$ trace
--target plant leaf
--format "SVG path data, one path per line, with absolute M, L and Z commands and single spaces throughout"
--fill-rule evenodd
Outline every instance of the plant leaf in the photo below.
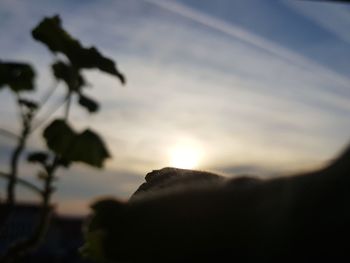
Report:
M 29 162 L 36 163 L 40 163 L 45 165 L 48 158 L 48 154 L 45 152 L 37 151 L 39 152 L 33 152 L 29 154 L 28 153 L 27 161 Z
M 81 74 L 80 73 L 76 68 L 61 61 L 58 61 L 52 65 L 52 69 L 55 76 L 57 80 L 61 80 L 65 82 L 69 90 L 75 92 L 79 92 L 84 85 L 85 85 L 85 81 Z
M 79 161 L 90 165 L 99 168 L 103 167 L 104 162 L 110 155 L 103 141 L 97 134 L 92 131 L 88 129 L 79 134 L 75 133 L 73 129 L 63 120 L 57 119 L 52 122 L 44 131 L 43 135 L 46 141 L 48 148 L 57 154 L 69 163 L 71 161 Z
M 110 157 L 110 155 L 104 143 L 100 137 L 95 133 L 88 129 L 75 137 L 74 144 L 72 148 L 69 151 L 66 156 L 68 160 L 77 161 L 83 162 L 92 166 L 100 168 L 103 167 L 104 160 Z
M 61 28 L 61 18 L 57 15 L 52 17 L 46 17 L 41 21 L 37 27 L 32 30 L 32 34 L 33 38 L 45 44 L 53 53 L 60 52 L 64 54 L 70 53 L 69 49 L 75 46 L 79 47 L 80 43 L 69 35 L 65 30 Z
M 6 62 L 0 62 L 0 90 L 4 86 L 8 86 L 11 90 L 15 92 L 28 91 L 34 90 L 34 81 L 35 73 L 32 67 L 28 64 L 20 63 Z
M 43 43 L 53 52 L 59 52 L 65 54 L 70 61 L 77 69 L 90 68 L 96 68 L 104 72 L 114 75 L 124 84 L 125 82 L 125 78 L 123 74 L 118 71 L 115 62 L 112 60 L 103 56 L 95 47 L 87 48 L 83 47 L 79 41 L 75 39 L 61 27 L 61 21 L 58 15 L 51 17 L 45 17 L 37 27 L 33 29 L 32 34 L 33 38 Z
M 45 138 L 48 148 L 57 154 L 64 156 L 66 155 L 73 143 L 75 139 L 76 134 L 64 120 L 60 119 L 55 119 L 50 125 L 46 127 L 44 131 L 43 136 Z
M 117 70 L 115 62 L 112 60 L 103 56 L 95 47 L 88 48 L 84 48 L 80 47 L 82 48 L 77 49 L 73 52 L 69 58 L 70 58 L 73 64 L 78 66 L 80 68 L 96 68 L 106 73 L 108 73 L 117 77 L 118 77 L 122 84 L 126 84 L 126 79 L 124 75 Z
M 99 104 L 90 98 L 82 94 L 80 94 L 79 97 L 79 101 L 78 101 L 80 105 L 86 108 L 90 113 L 94 113 L 98 111 L 99 108 Z
M 68 168 L 69 168 L 72 163 L 70 160 L 67 160 L 63 158 L 59 158 L 58 160 L 58 164 L 63 167 Z
M 22 99 L 18 99 L 18 102 L 19 104 L 24 106 L 33 111 L 34 109 L 35 111 L 38 107 L 38 104 L 35 102 L 31 100 L 25 99 L 20 98 Z

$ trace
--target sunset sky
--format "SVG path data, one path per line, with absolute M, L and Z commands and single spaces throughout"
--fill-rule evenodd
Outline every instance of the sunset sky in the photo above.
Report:
M 338 3 L 323 3 L 315 1 L 207 0 L 118 0 L 90 1 L 1 0 L 0 5 L 0 27 L 2 34 L 0 44 L 0 60 L 30 62 L 36 69 L 38 91 L 30 97 L 42 98 L 54 81 L 48 66 L 53 62 L 54 56 L 41 44 L 31 38 L 30 32 L 44 16 L 60 15 L 65 29 L 81 41 L 84 46 L 95 46 L 105 55 L 117 61 L 118 67 L 127 77 L 127 86 L 121 86 L 117 79 L 97 71 L 86 71 L 85 75 L 91 85 L 87 93 L 101 103 L 101 111 L 91 116 L 75 104 L 69 119 L 77 131 L 90 126 L 101 134 L 113 156 L 106 164 L 106 169 L 101 171 L 78 164 L 69 170 L 60 170 L 55 200 L 59 202 L 60 211 L 68 213 L 86 213 L 89 200 L 105 194 L 127 199 L 143 180 L 145 174 L 151 170 L 174 165 L 233 175 L 237 173 L 252 173 L 266 177 L 280 173 L 284 174 L 316 167 L 333 158 L 348 144 L 350 135 L 350 5 Z M 9 92 L 4 89 L 0 91 L 1 127 L 16 132 L 18 128 L 13 98 Z M 6 172 L 10 153 L 15 142 L 9 138 L 0 136 L 0 169 Z M 51 101 L 38 117 L 38 121 L 45 118 L 45 114 L 62 100 L 64 87 L 61 83 Z M 44 144 L 39 127 L 28 144 L 28 150 L 41 149 Z M 24 163 L 20 170 L 20 175 L 33 180 L 37 167 Z M 21 195 L 26 198 L 31 194 L 21 191 Z M 62 116 L 62 108 L 55 115 Z

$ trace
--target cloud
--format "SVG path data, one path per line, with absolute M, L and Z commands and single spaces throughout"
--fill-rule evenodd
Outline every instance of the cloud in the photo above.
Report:
M 113 156 L 104 172 L 79 167 L 62 173 L 59 182 L 58 201 L 69 210 L 69 200 L 74 200 L 76 206 L 99 194 L 110 194 L 126 198 L 142 180 L 142 176 L 151 170 L 170 165 L 167 152 L 180 138 L 189 138 L 198 142 L 203 150 L 203 157 L 200 169 L 232 172 L 239 171 L 282 172 L 314 166 L 333 157 L 349 138 L 350 125 L 348 119 L 350 112 L 348 78 L 289 49 L 248 31 L 240 26 L 205 14 L 176 2 L 148 0 L 144 1 L 127 1 L 91 2 L 78 8 L 63 2 L 52 7 L 39 1 L 30 8 L 26 2 L 13 1 L 12 5 L 17 5 L 28 12 L 16 13 L 15 7 L 9 8 L 11 14 L 6 23 L 8 32 L 17 32 L 23 22 L 16 22 L 15 15 L 21 14 L 20 21 L 28 21 L 24 30 L 36 24 L 42 15 L 57 12 L 61 13 L 64 26 L 86 45 L 94 44 L 105 54 L 117 60 L 119 66 L 128 78 L 127 87 L 121 87 L 119 81 L 95 71 L 86 71 L 86 77 L 93 87 L 85 91 L 101 103 L 101 112 L 96 115 L 90 115 L 74 105 L 70 119 L 76 130 L 91 127 L 99 132 L 108 144 Z M 20 51 L 13 55 L 18 59 L 24 58 L 35 61 L 40 78 L 38 82 L 42 91 L 51 84 L 50 71 L 45 69 L 52 59 L 42 45 L 17 42 L 18 33 L 5 39 L 7 44 L 0 43 L 0 50 L 12 55 L 11 45 Z M 6 106 L 6 113 L 1 118 L 2 125 L 14 127 L 13 118 L 8 113 L 15 110 Z M 39 129 L 28 146 L 34 148 L 43 143 Z M 1 104 L 11 106 L 9 97 L 1 93 Z M 59 101 L 65 88 L 61 86 L 53 101 Z
M 93 199 L 105 196 L 112 196 L 127 200 L 130 196 L 144 180 L 142 174 L 133 173 L 129 171 L 112 169 L 102 170 L 93 169 L 89 167 L 81 165 L 76 165 L 69 170 L 62 170 L 58 171 L 58 180 L 55 185 L 59 190 L 54 195 L 54 201 L 59 203 L 58 212 L 80 214 L 85 214 L 89 212 L 89 206 Z M 75 211 L 71 210 L 75 207 Z
M 100 170 L 78 164 L 76 164 L 68 170 L 63 169 L 58 169 L 56 173 L 56 179 L 53 185 L 55 191 L 51 197 L 52 203 L 56 205 L 59 213 L 63 213 L 85 215 L 89 212 L 89 206 L 93 199 L 108 196 L 113 196 L 126 201 L 144 180 L 144 174 L 133 173 L 129 171 L 122 170 L 118 170 L 111 168 L 104 170 Z M 37 180 L 35 176 L 39 169 L 38 166 L 25 163 L 22 163 L 19 170 L 21 178 L 25 179 L 41 188 L 41 183 Z M 19 185 L 17 188 L 17 197 L 19 201 L 38 201 L 41 199 L 23 186 Z M 5 189 L 6 185 L 6 181 L 0 178 L 0 188 Z M 5 192 L 1 191 L 1 197 L 5 197 Z
M 192 20 L 209 27 L 217 30 L 228 35 L 239 39 L 256 47 L 269 52 L 274 55 L 284 59 L 291 63 L 298 65 L 309 66 L 317 68 L 317 70 L 332 76 L 337 76 L 339 83 L 348 83 L 349 79 L 336 73 L 329 69 L 287 48 L 281 46 L 264 38 L 252 33 L 237 25 L 231 24 L 198 11 L 192 8 L 174 1 L 144 0 L 144 1 L 148 2 Z M 341 24 L 344 25 L 349 25 L 350 21 L 346 21 Z M 346 17 L 343 12 L 342 16 Z
M 240 165 L 224 167 L 219 167 L 216 169 L 214 168 L 215 171 L 220 174 L 224 174 L 224 175 L 229 177 L 242 176 L 248 176 L 246 175 L 252 176 L 256 176 L 260 178 L 264 178 L 265 175 L 269 178 L 270 178 L 275 175 L 281 175 L 281 171 L 272 168 L 264 167 L 253 164 L 242 164 Z
M 350 9 L 347 3 L 342 4 L 338 3 L 326 3 L 318 4 L 311 1 L 284 1 L 283 3 L 297 12 L 302 15 L 306 17 L 324 29 L 333 34 L 341 40 L 350 43 L 350 33 L 348 29 L 350 22 Z
M 124 140 L 123 154 L 118 156 L 118 147 L 113 151 L 119 164 L 130 165 L 138 159 L 141 169 L 147 169 L 147 165 L 141 165 L 143 159 L 154 159 L 147 163 L 161 166 L 165 164 L 163 149 L 182 134 L 186 133 L 217 146 L 208 146 L 209 149 L 218 148 L 215 154 L 208 153 L 213 159 L 228 162 L 244 150 L 247 154 L 241 154 L 239 161 L 255 155 L 254 160 L 261 162 L 266 153 L 273 154 L 278 159 L 288 160 L 294 157 L 300 161 L 308 157 L 314 159 L 327 159 L 345 140 L 345 129 L 339 138 L 344 138 L 335 145 L 323 135 L 333 128 L 332 132 L 337 132 L 334 126 L 339 125 L 344 119 L 339 114 L 349 112 L 347 88 L 337 74 L 327 75 L 317 67 L 300 62 L 296 65 L 289 63 L 290 59 L 243 44 L 235 38 L 229 39 L 212 35 L 207 31 L 202 31 L 182 20 L 180 25 L 173 22 L 177 18 L 158 15 L 151 17 L 139 17 L 144 27 L 132 26 L 120 37 L 133 44 L 137 55 L 128 54 L 128 58 L 122 56 L 122 64 L 130 81 L 126 89 L 118 89 L 112 80 L 97 76 L 92 77 L 97 86 L 104 87 L 104 95 L 96 89 L 90 92 L 108 103 L 103 119 L 97 120 L 96 125 L 113 137 Z M 107 26 L 104 34 L 120 33 Z M 222 145 L 229 145 L 230 151 L 222 150 Z M 141 50 L 156 50 L 141 55 Z M 237 141 L 246 148 L 237 147 Z M 260 152 L 249 155 L 249 151 Z M 139 158 L 131 157 L 137 153 Z M 139 145 L 148 145 L 140 149 Z M 119 98 L 114 100 L 112 94 Z M 213 137 L 218 139 L 206 140 Z

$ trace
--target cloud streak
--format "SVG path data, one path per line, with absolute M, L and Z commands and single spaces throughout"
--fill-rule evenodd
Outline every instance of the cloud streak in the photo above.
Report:
M 21 21 L 36 21 L 42 15 L 58 12 L 62 14 L 64 26 L 84 43 L 96 45 L 103 53 L 116 59 L 129 81 L 125 88 L 112 78 L 95 72 L 87 72 L 86 77 L 94 87 L 86 90 L 89 95 L 101 102 L 101 112 L 95 116 L 75 107 L 70 118 L 76 130 L 93 127 L 105 138 L 114 158 L 108 163 L 106 171 L 101 174 L 97 171 L 80 168 L 66 171 L 60 182 L 59 199 L 65 209 L 70 211 L 95 195 L 110 194 L 125 198 L 134 190 L 148 171 L 169 165 L 168 150 L 180 140 L 188 138 L 197 142 L 203 150 L 203 157 L 200 168 L 230 173 L 249 172 L 269 174 L 317 165 L 333 156 L 348 139 L 350 128 L 348 117 L 350 113 L 350 96 L 348 86 L 348 78 L 318 63 L 264 37 L 251 33 L 241 26 L 212 16 L 174 1 L 159 1 L 155 0 L 135 1 L 122 1 L 95 2 L 71 9 L 68 1 L 54 7 L 47 5 L 28 8 L 29 3 L 12 1 L 30 12 L 22 14 Z M 46 76 L 37 82 L 44 87 L 50 84 L 50 72 L 45 69 L 51 61 L 41 46 L 18 42 L 16 36 L 9 35 L 5 46 L 0 42 L 1 50 L 11 56 L 12 47 L 21 47 L 15 58 L 27 58 L 39 62 L 38 72 Z M 8 108 L 5 115 L 1 117 L 2 124 L 14 127 L 13 118 L 6 114 L 13 110 Z M 15 23 L 16 11 L 12 10 L 12 18 L 7 30 L 15 32 L 21 25 Z M 10 105 L 9 95 L 1 93 L 1 105 Z M 28 145 L 36 149 L 43 141 L 37 138 Z M 74 206 L 64 205 L 68 200 L 75 200 Z
M 172 12 L 211 28 L 219 31 L 232 37 L 234 37 L 246 42 L 254 46 L 288 61 L 296 65 L 301 65 L 318 70 L 319 72 L 328 76 L 342 85 L 346 85 L 349 83 L 350 79 L 335 72 L 303 56 L 302 56 L 295 52 L 250 32 L 236 25 L 231 24 L 198 11 L 183 4 L 181 4 L 175 1 L 164 0 L 143 0 L 146 2 L 151 3 Z
M 312 1 L 284 1 L 283 3 L 298 13 L 301 14 L 311 20 L 318 25 L 336 36 L 340 39 L 350 44 L 350 33 L 349 29 L 350 19 L 350 9 L 347 2 L 343 4 L 326 3 L 318 4 L 316 9 L 315 3 L 312 3 Z

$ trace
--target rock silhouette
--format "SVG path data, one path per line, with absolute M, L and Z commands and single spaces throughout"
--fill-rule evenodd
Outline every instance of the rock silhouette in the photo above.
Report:
M 141 186 L 130 201 L 122 202 L 112 199 L 99 200 L 92 206 L 94 213 L 87 229 L 88 233 L 103 233 L 100 237 L 102 251 L 99 259 L 126 262 L 318 262 L 325 260 L 329 262 L 350 262 L 348 237 L 350 233 L 350 147 L 341 156 L 322 169 L 308 173 L 266 180 L 247 178 L 225 180 L 214 174 L 170 168 L 154 171 L 146 176 L 146 183 Z M 192 182 L 185 186 L 180 187 L 181 177 Z M 194 179 L 195 175 L 202 179 Z M 84 248 L 89 251 L 89 245 Z
M 131 197 L 130 200 L 136 198 L 142 198 L 146 194 L 151 194 L 161 190 L 165 190 L 166 191 L 170 189 L 174 190 L 176 188 L 187 187 L 191 185 L 196 186 L 199 184 L 213 183 L 217 183 L 223 181 L 224 177 L 216 174 L 203 171 L 199 171 L 186 169 L 182 169 L 170 167 L 167 167 L 162 169 L 153 171 L 149 173 L 145 176 L 145 183 L 141 184 L 140 186 Z

